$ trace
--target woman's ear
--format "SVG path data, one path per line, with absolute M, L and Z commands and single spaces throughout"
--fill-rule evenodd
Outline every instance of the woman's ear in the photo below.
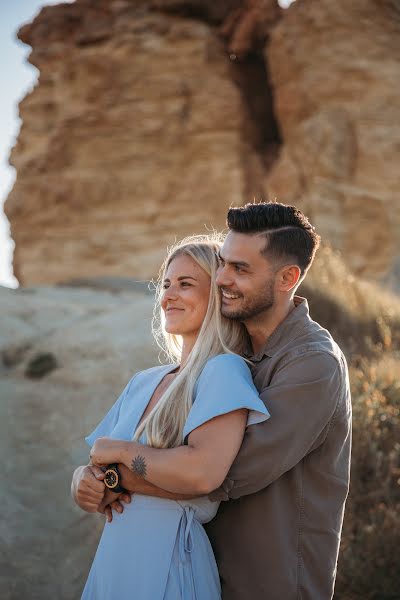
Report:
M 294 288 L 298 283 L 301 276 L 301 271 L 299 265 L 285 265 L 278 274 L 278 290 L 284 292 L 288 292 Z

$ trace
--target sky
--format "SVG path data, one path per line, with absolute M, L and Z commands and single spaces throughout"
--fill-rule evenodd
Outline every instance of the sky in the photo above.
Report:
M 0 55 L 3 60 L 1 66 L 0 121 L 0 285 L 13 288 L 18 287 L 18 282 L 12 273 L 12 258 L 14 243 L 10 237 L 10 230 L 8 221 L 3 211 L 4 203 L 15 181 L 15 169 L 8 164 L 9 153 L 15 143 L 21 124 L 18 114 L 18 103 L 36 83 L 39 74 L 38 70 L 26 61 L 31 48 L 17 40 L 16 33 L 21 26 L 34 18 L 43 6 L 60 3 L 60 0 L 3 0 L 0 4 Z M 284 8 L 288 7 L 294 0 L 279 0 L 279 4 Z M 69 2 L 74 0 L 63 0 Z

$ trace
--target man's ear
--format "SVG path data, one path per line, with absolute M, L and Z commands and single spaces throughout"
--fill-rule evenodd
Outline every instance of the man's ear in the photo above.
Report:
M 301 271 L 299 265 L 286 265 L 282 267 L 278 273 L 277 283 L 279 291 L 288 292 L 294 288 L 298 283 L 301 276 Z

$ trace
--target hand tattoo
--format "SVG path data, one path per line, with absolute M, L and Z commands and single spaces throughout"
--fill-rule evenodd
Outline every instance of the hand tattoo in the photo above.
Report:
M 139 455 L 132 460 L 131 466 L 131 470 L 136 474 L 144 478 L 146 475 L 147 471 L 145 459 L 143 456 Z

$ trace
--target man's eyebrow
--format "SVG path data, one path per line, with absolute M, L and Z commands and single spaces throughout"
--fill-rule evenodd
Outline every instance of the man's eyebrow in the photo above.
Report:
M 247 262 L 243 261 L 229 261 L 227 260 L 222 256 L 220 252 L 218 252 L 218 256 L 220 260 L 221 260 L 227 264 L 235 265 L 244 267 L 249 268 L 250 268 L 250 266 Z

